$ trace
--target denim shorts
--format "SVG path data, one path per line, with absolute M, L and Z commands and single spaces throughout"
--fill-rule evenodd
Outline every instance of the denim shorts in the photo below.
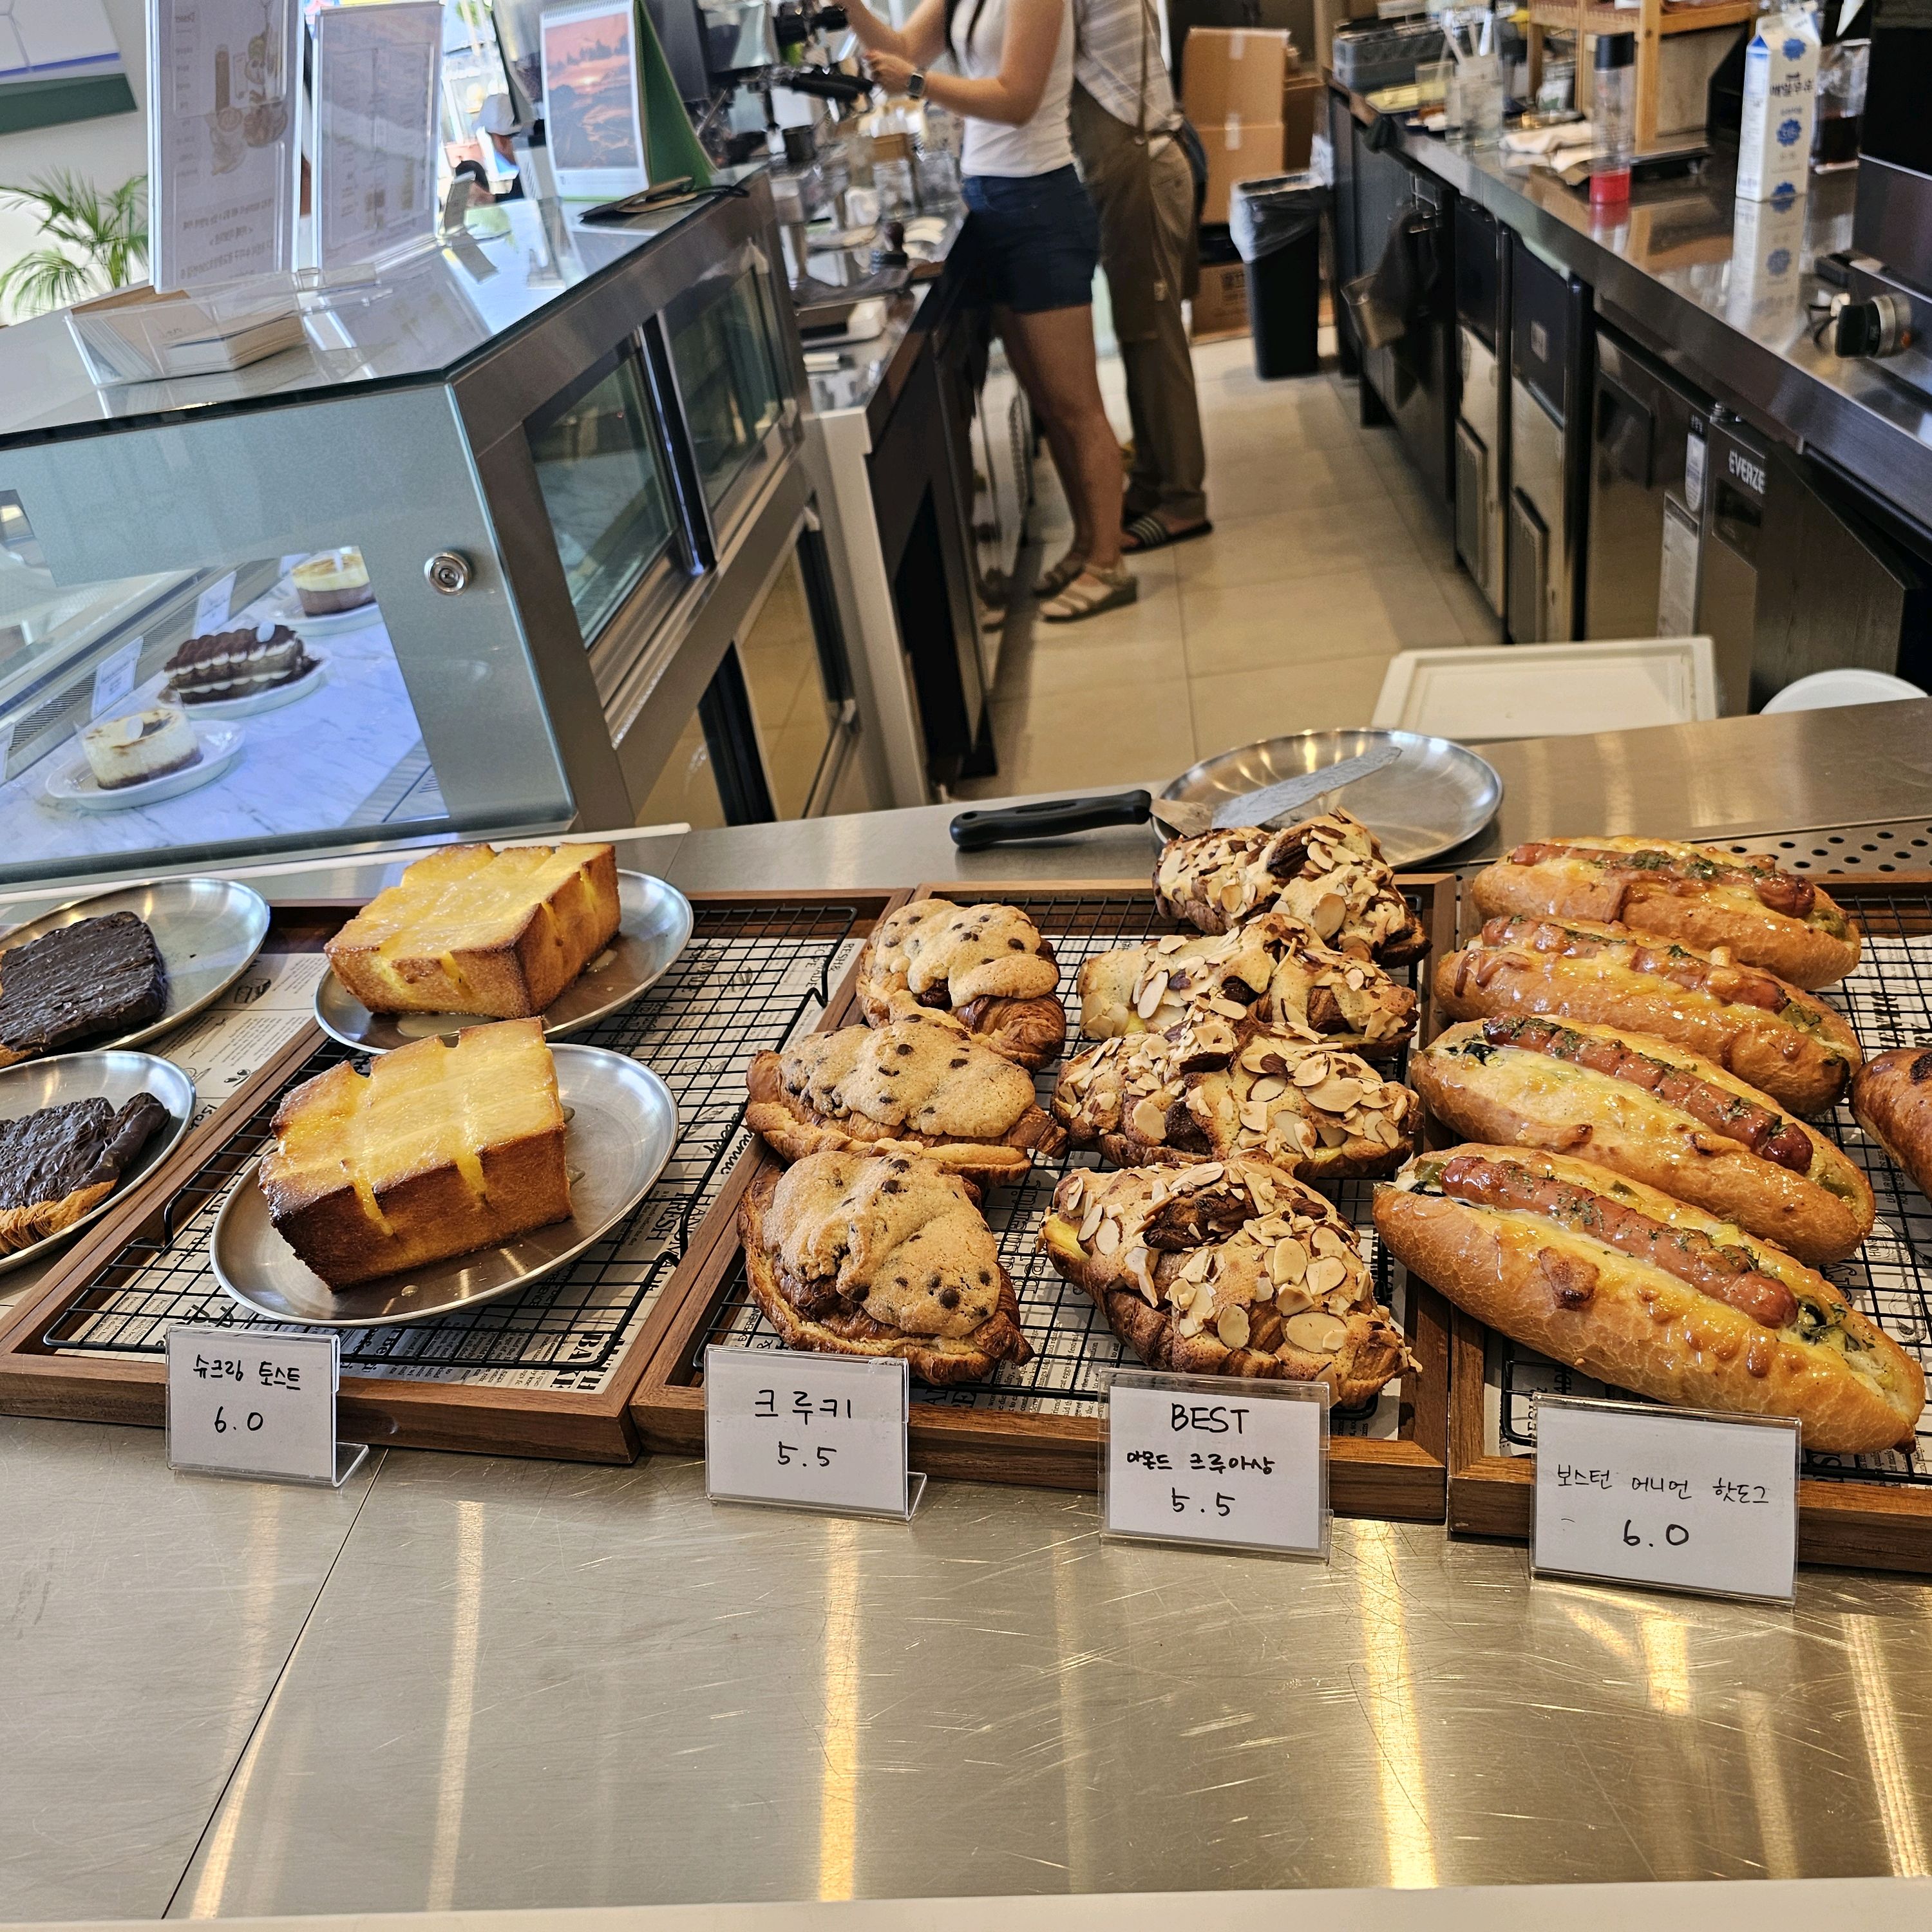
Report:
M 968 176 L 962 185 L 969 216 L 961 238 L 973 274 L 988 300 L 1022 314 L 1089 305 L 1099 257 L 1099 223 L 1094 208 L 1072 165 L 1036 176 Z

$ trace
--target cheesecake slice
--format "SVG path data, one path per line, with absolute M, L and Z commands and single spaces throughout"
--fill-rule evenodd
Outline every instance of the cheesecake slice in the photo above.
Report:
M 274 1226 L 303 1262 L 329 1286 L 338 1288 L 502 1243 L 568 1217 L 572 1210 L 565 1155 L 566 1126 L 553 1060 L 539 1021 L 530 1019 L 466 1029 L 452 1041 L 428 1038 L 374 1060 L 366 1075 L 348 1062 L 302 1084 L 285 1096 L 272 1122 L 275 1144 L 261 1161 L 258 1178 Z
M 419 860 L 348 922 L 326 947 L 335 976 L 371 1012 L 449 1012 L 508 1019 L 540 1014 L 605 946 L 616 932 L 621 914 L 614 848 L 608 844 L 568 844 L 496 850 L 485 844 L 447 848 Z

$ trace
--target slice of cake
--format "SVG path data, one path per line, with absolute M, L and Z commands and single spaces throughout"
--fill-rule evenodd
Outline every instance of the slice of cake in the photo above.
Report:
M 352 547 L 315 554 L 294 567 L 292 577 L 302 610 L 311 616 L 328 614 L 370 604 L 374 601 L 370 580 L 360 550 Z
M 610 942 L 621 919 L 614 848 L 609 844 L 568 844 L 497 850 L 484 844 L 446 848 L 417 862 L 346 924 L 326 946 L 335 976 L 370 1011 L 472 1013 L 507 1019 L 541 1013 Z
M 117 1036 L 159 1019 L 166 1007 L 166 969 L 151 930 L 133 911 L 120 910 L 53 929 L 34 940 L 0 953 L 0 1066 L 58 1050 L 103 1036 Z
M 102 790 L 119 789 L 164 776 L 199 763 L 201 755 L 196 732 L 181 710 L 172 705 L 160 704 L 88 726 L 80 732 L 81 742 L 92 774 Z
M 184 705 L 192 706 L 248 697 L 298 680 L 316 668 L 315 661 L 308 656 L 300 636 L 285 625 L 266 622 L 251 629 L 247 627 L 189 638 L 166 662 L 171 694 Z
M 106 1099 L 97 1096 L 46 1108 L 0 1124 L 0 1253 L 13 1253 L 66 1229 L 108 1196 L 150 1137 L 169 1122 L 168 1109 L 154 1096 L 143 1090 L 117 1110 Z
M 305 1265 L 338 1288 L 502 1243 L 568 1217 L 572 1208 L 565 1155 L 566 1124 L 552 1058 L 538 1020 L 466 1028 L 452 1041 L 428 1038 L 374 1060 L 366 1075 L 347 1062 L 302 1084 L 284 1096 L 272 1123 L 276 1145 L 262 1158 L 258 1178 L 274 1226 Z

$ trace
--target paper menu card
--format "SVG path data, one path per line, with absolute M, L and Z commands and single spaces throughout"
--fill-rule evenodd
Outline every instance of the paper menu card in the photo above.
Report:
M 149 121 L 151 273 L 157 290 L 198 287 L 292 268 L 298 184 L 297 129 L 301 21 L 298 0 L 149 0 Z

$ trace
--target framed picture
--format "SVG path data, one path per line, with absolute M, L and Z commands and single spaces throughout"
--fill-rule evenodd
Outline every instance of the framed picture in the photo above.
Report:
M 550 157 L 561 196 L 604 200 L 638 191 L 646 185 L 632 0 L 573 0 L 573 3 L 546 8 L 541 22 L 544 115 Z

